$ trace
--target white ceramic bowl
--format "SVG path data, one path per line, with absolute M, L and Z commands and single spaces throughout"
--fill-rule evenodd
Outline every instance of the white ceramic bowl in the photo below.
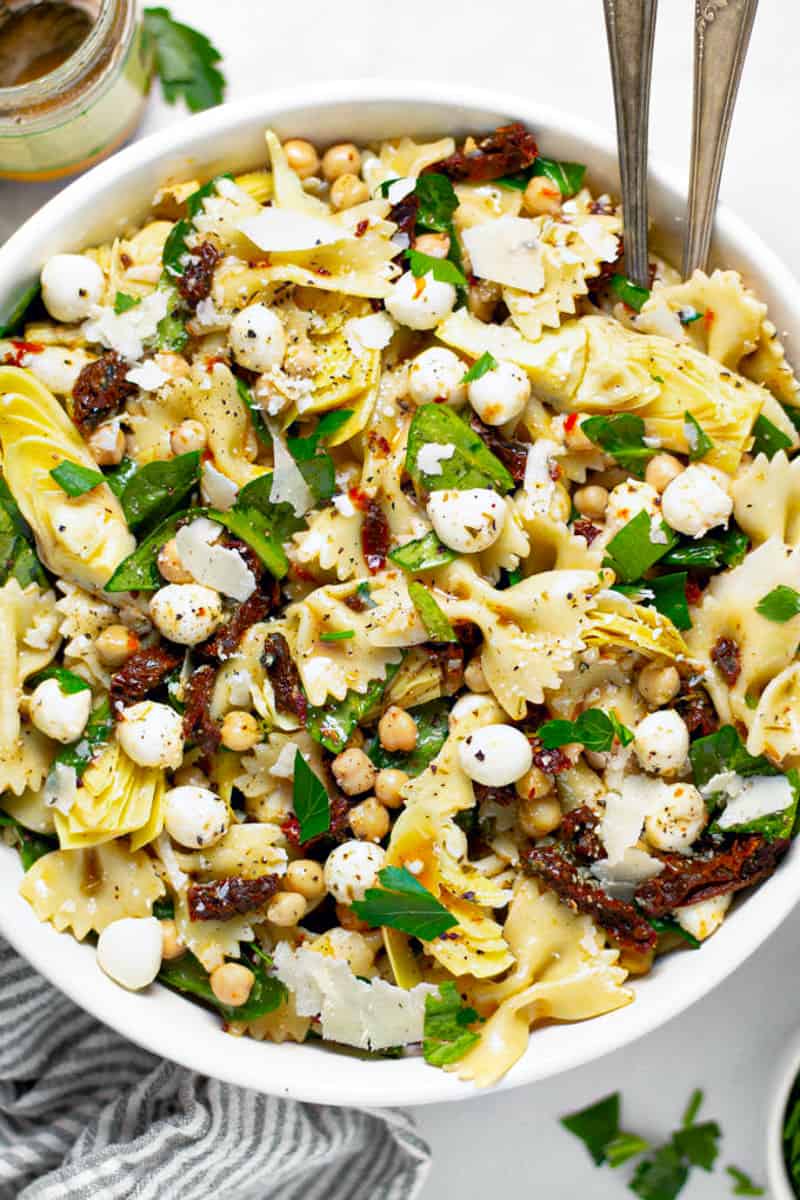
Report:
M 797 1035 L 782 1056 L 780 1069 L 776 1078 L 772 1101 L 767 1116 L 767 1138 L 766 1155 L 770 1200 L 797 1200 L 786 1169 L 783 1152 L 783 1132 L 787 1103 L 795 1081 L 800 1073 L 800 1035 Z
M 251 167 L 264 161 L 263 129 L 269 124 L 282 136 L 305 136 L 322 145 L 344 138 L 358 142 L 405 134 L 421 138 L 485 130 L 514 117 L 534 129 L 547 155 L 588 163 L 592 185 L 619 189 L 613 140 L 585 123 L 518 97 L 435 84 L 363 82 L 321 85 L 256 97 L 199 115 L 132 146 L 73 183 L 35 215 L 0 249 L 0 314 L 51 254 L 109 238 L 145 213 L 155 189 L 168 178 L 206 177 L 224 169 Z M 392 1105 L 461 1099 L 477 1094 L 474 1088 L 418 1059 L 365 1060 L 312 1045 L 275 1045 L 232 1038 L 222 1032 L 216 1017 L 158 985 L 145 994 L 131 994 L 113 984 L 96 966 L 94 949 L 39 923 L 17 892 L 21 871 L 14 851 L 0 852 L 0 930 L 35 967 L 88 1012 L 153 1052 L 220 1079 L 265 1092 L 330 1104 Z M 652 975 L 636 986 L 636 1003 L 590 1022 L 546 1027 L 533 1034 L 529 1050 L 499 1086 L 511 1087 L 547 1077 L 592 1060 L 658 1027 L 722 981 L 779 925 L 800 897 L 800 877 L 793 854 L 776 875 L 735 908 L 721 929 L 700 952 L 674 955 L 660 962 Z M 800 343 L 800 288 L 782 264 L 742 222 L 724 209 L 719 214 L 715 255 L 718 262 L 740 269 L 770 306 L 771 316 L 791 346 Z M 678 260 L 685 182 L 667 170 L 652 171 L 651 209 L 666 248 Z

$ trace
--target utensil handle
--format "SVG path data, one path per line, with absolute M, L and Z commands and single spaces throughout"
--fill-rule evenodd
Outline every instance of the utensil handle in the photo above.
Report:
M 638 286 L 647 287 L 649 271 L 647 247 L 647 162 L 649 105 L 657 0 L 604 0 L 606 26 L 612 73 L 623 201 L 626 273 Z
M 696 0 L 695 21 L 693 131 L 692 136 L 688 227 L 684 251 L 683 271 L 686 278 L 697 268 L 704 268 L 707 261 L 725 154 L 733 112 L 759 0 Z

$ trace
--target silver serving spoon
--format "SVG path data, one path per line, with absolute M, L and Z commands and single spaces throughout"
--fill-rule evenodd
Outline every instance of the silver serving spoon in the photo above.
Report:
M 686 278 L 697 268 L 704 268 L 707 261 L 732 115 L 759 0 L 696 0 L 694 70 L 694 97 L 688 225 L 684 248 L 683 273 Z
M 657 5 L 657 0 L 604 0 L 607 35 L 610 55 L 615 105 L 624 219 L 625 258 L 627 275 L 637 285 L 647 288 L 650 284 L 647 245 L 648 221 L 647 190 L 647 153 L 650 86 Z

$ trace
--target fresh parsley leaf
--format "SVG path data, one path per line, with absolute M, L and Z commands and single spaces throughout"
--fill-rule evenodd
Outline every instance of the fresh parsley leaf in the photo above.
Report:
M 438 996 L 428 994 L 425 999 L 423 1054 L 426 1061 L 432 1065 L 440 1067 L 460 1060 L 479 1040 L 479 1035 L 468 1027 L 479 1020 L 478 1014 L 473 1008 L 464 1005 L 455 983 L 449 980 L 439 985 Z
M 548 721 L 539 726 L 536 733 L 545 748 L 552 749 L 574 742 L 581 743 L 586 750 L 601 752 L 610 750 L 616 737 L 622 746 L 628 745 L 633 739 L 633 732 L 622 724 L 612 709 L 607 713 L 600 709 L 590 708 L 581 713 L 575 721 L 557 719 Z
M 451 233 L 453 217 L 459 203 L 453 184 L 447 176 L 434 172 L 419 175 L 414 188 L 414 194 L 419 202 L 417 223 L 430 231 Z
M 648 918 L 648 922 L 655 931 L 660 934 L 670 934 L 679 937 L 683 940 L 693 949 L 699 949 L 702 943 L 695 937 L 681 926 L 677 921 L 670 918 L 662 917 L 654 917 Z
M 449 406 L 432 403 L 420 406 L 416 411 L 410 425 L 407 444 L 406 470 L 415 483 L 427 491 L 443 489 L 462 490 L 477 488 L 488 488 L 504 494 L 514 489 L 514 480 L 504 465 L 485 445 L 481 438 Z M 441 474 L 429 475 L 418 468 L 418 455 L 422 447 L 431 443 L 455 447 L 453 455 L 440 461 Z
M 342 701 L 333 701 L 320 707 L 309 706 L 307 718 L 307 728 L 310 735 L 332 753 L 338 753 L 343 750 L 350 735 L 358 723 L 377 706 L 386 689 L 399 669 L 400 664 L 388 664 L 384 680 L 373 680 L 363 694 L 350 690 Z
M 71 462 L 63 459 L 57 466 L 49 471 L 50 475 L 59 485 L 65 493 L 71 497 L 78 497 L 93 489 L 105 481 L 105 477 L 102 473 Z
M 754 456 L 763 452 L 770 461 L 780 450 L 789 450 L 792 444 L 791 439 L 760 413 L 754 424 L 752 430 L 754 439 L 751 452 Z
M 57 666 L 50 666 L 37 673 L 27 681 L 28 685 L 34 687 L 48 679 L 56 679 L 62 692 L 67 695 L 74 694 L 86 690 L 91 691 L 90 685 L 80 676 L 66 668 Z
M 330 827 L 330 799 L 326 788 L 299 752 L 294 759 L 293 806 L 299 822 L 299 836 L 302 843 L 326 833 Z
M 638 1165 L 629 1189 L 643 1200 L 674 1200 L 681 1192 L 689 1177 L 689 1167 L 684 1163 L 678 1150 L 670 1143 L 658 1149 L 652 1157 L 645 1160 Z
M 367 741 L 365 748 L 367 754 L 378 769 L 389 768 L 400 769 L 412 778 L 419 775 L 439 753 L 448 735 L 449 702 L 440 698 L 408 710 L 417 727 L 417 740 L 414 748 L 411 752 L 389 751 L 383 747 L 377 734 Z
M 746 749 L 736 729 L 730 725 L 725 725 L 714 733 L 695 740 L 690 747 L 689 754 L 695 786 L 701 789 L 716 775 L 728 771 L 734 772 L 744 777 L 755 775 L 776 775 L 781 773 L 765 756 L 752 756 Z
M 452 562 L 458 557 L 456 553 L 440 543 L 435 533 L 432 531 L 422 537 L 404 544 L 389 553 L 389 559 L 404 570 L 412 573 L 426 571 Z
M 108 698 L 104 698 L 92 711 L 86 726 L 80 738 L 62 748 L 53 761 L 53 766 L 61 764 L 75 768 L 77 778 L 80 779 L 91 761 L 100 749 L 110 741 L 113 731 L 114 723 Z
M 38 299 L 41 292 L 41 286 L 38 278 L 22 291 L 16 300 L 12 302 L 11 308 L 5 316 L 0 319 L 0 338 L 6 338 L 18 332 L 24 323 L 27 312 Z
M 645 464 L 658 452 L 644 443 L 645 424 L 642 418 L 634 414 L 623 413 L 610 416 L 595 416 L 582 421 L 580 429 L 590 439 L 615 458 L 620 465 L 638 477 L 643 477 Z
M 756 611 L 765 618 L 776 623 L 785 623 L 800 613 L 800 593 L 787 585 L 778 585 L 761 599 L 756 606 Z
M 596 1165 L 600 1165 L 606 1160 L 606 1149 L 619 1134 L 620 1106 L 620 1094 L 616 1092 L 581 1110 L 560 1118 L 560 1124 L 583 1142 Z
M 753 1180 L 743 1171 L 734 1165 L 726 1167 L 726 1171 L 731 1177 L 733 1184 L 733 1195 L 756 1197 L 765 1195 L 765 1189 L 755 1184 Z
M 543 176 L 548 178 L 557 185 L 563 197 L 568 198 L 576 194 L 581 188 L 586 170 L 585 164 L 553 160 L 537 157 L 531 170 L 532 177 Z
M 691 412 L 687 411 L 684 415 L 683 427 L 686 440 L 689 450 L 689 459 L 693 462 L 701 460 L 714 446 L 713 442 L 704 431 L 697 420 Z
M 408 593 L 416 610 L 432 641 L 439 642 L 457 642 L 457 637 L 448 619 L 428 589 L 416 580 L 411 580 L 408 585 Z
M 114 307 L 114 313 L 121 314 L 135 307 L 141 303 L 141 298 L 132 296 L 128 294 L 118 291 L 115 296 Z
M 663 565 L 683 566 L 698 569 L 718 570 L 723 566 L 737 566 L 743 559 L 749 546 L 749 538 L 736 526 L 732 524 L 728 529 L 711 537 L 705 537 L 696 541 L 689 539 L 680 539 L 679 543 L 662 558 Z
M 620 273 L 615 273 L 611 278 L 611 291 L 630 308 L 639 312 L 650 296 L 650 291 L 637 285 Z
M 119 494 L 124 514 L 130 528 L 135 530 L 145 525 L 153 527 L 164 520 L 179 507 L 199 482 L 200 474 L 200 454 L 195 450 L 171 459 L 153 461 L 133 471 Z
M 704 1170 L 711 1171 L 718 1155 L 721 1132 L 719 1125 L 712 1120 L 698 1124 L 688 1124 L 673 1135 L 673 1143 L 676 1149 L 687 1162 Z
M 268 447 L 272 445 L 272 438 L 267 427 L 263 414 L 254 397 L 251 390 L 243 380 L 237 377 L 236 381 L 237 391 L 239 395 L 249 412 L 254 431 L 259 441 L 264 445 Z
M 429 274 L 437 281 L 448 283 L 458 286 L 466 286 L 467 280 L 460 268 L 449 258 L 438 258 L 413 249 L 407 249 L 406 254 L 412 274 L 417 278 L 422 278 Z
M 605 1160 L 611 1168 L 615 1168 L 650 1149 L 650 1143 L 637 1135 L 621 1132 L 605 1147 Z
M 382 887 L 366 889 L 364 900 L 353 902 L 351 907 L 358 917 L 372 927 L 386 926 L 398 929 L 423 941 L 430 941 L 457 925 L 459 921 L 404 867 L 399 868 L 390 866 L 382 869 L 377 876 Z
M 335 642 L 343 640 L 348 640 L 354 638 L 356 632 L 352 629 L 343 629 L 345 630 L 332 631 L 321 633 L 319 640 L 323 642 Z
M 651 516 L 643 509 L 633 517 L 608 543 L 603 564 L 611 567 L 621 582 L 632 582 L 642 578 L 646 572 L 674 546 L 677 540 L 675 533 L 662 521 L 659 528 L 660 540 L 652 540 Z
M 500 365 L 488 350 L 479 357 L 465 373 L 460 381 L 463 385 L 480 379 L 487 373 L 496 369 Z
M 246 964 L 256 977 L 248 998 L 243 1005 L 233 1007 L 220 1004 L 211 987 L 208 973 L 192 953 L 187 951 L 176 959 L 164 961 L 158 976 L 158 981 L 179 992 L 196 997 L 209 1006 L 220 1012 L 227 1022 L 254 1020 L 276 1010 L 286 1000 L 287 990 L 278 978 L 267 973 L 266 965 L 254 957 Z
M 225 88 L 225 78 L 215 65 L 222 60 L 220 53 L 206 36 L 189 26 L 174 20 L 168 9 L 161 7 L 145 8 L 143 16 L 144 36 L 154 55 L 156 70 L 160 79 L 165 100 L 172 105 L 181 96 L 191 112 L 196 112 L 222 104 Z

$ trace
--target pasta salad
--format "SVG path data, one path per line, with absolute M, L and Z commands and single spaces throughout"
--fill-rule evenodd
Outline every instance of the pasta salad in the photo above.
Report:
M 104 245 L 51 257 L 0 339 L 0 824 L 26 869 L 20 891 L 40 920 L 96 944 L 98 967 L 124 988 L 159 982 L 216 1011 L 229 1033 L 276 1041 L 317 1039 L 376 1055 L 414 1054 L 482 1085 L 498 1080 L 524 1052 L 537 1022 L 586 1020 L 632 1003 L 631 978 L 651 972 L 664 952 L 696 950 L 722 923 L 734 896 L 778 869 L 797 826 L 800 750 L 800 404 L 798 386 L 766 309 L 735 270 L 681 277 L 656 258 L 647 290 L 626 278 L 619 205 L 587 184 L 583 165 L 543 157 L 531 132 L 515 123 L 468 139 L 317 147 L 268 132 L 264 169 L 162 186 L 143 225 Z

